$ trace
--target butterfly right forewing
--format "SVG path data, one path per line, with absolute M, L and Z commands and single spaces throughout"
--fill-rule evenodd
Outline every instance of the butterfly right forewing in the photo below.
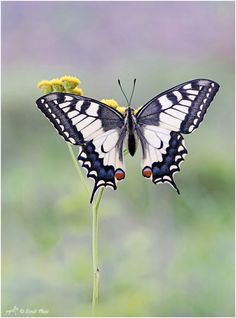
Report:
M 178 131 L 182 133 L 190 133 L 199 126 L 202 121 L 207 110 L 219 88 L 219 86 L 216 82 L 204 79 L 199 79 L 197 80 L 193 80 L 174 87 L 155 97 L 141 108 L 136 115 L 137 117 L 137 121 L 140 125 L 144 124 L 149 125 L 160 125 L 174 131 Z

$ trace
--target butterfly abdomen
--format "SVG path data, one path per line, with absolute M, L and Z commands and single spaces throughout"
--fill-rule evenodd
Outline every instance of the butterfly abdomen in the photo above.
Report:
M 128 139 L 128 150 L 131 156 L 134 156 L 135 153 L 137 148 L 136 144 L 135 132 L 135 128 L 134 130 L 135 125 L 133 113 L 133 108 L 132 110 L 129 106 L 127 114 L 127 121 Z
M 136 151 L 136 142 L 134 134 L 129 134 L 128 137 L 128 149 L 131 156 L 135 156 L 134 155 Z

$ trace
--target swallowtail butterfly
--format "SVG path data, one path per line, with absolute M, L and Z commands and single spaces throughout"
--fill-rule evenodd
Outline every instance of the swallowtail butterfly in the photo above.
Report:
M 78 160 L 87 171 L 87 177 L 95 179 L 95 183 L 90 202 L 92 202 L 96 191 L 101 187 L 110 187 L 116 190 L 118 182 L 125 178 L 125 172 L 123 158 L 123 151 L 126 144 L 130 155 L 134 156 L 139 140 L 142 148 L 142 175 L 151 180 L 154 184 L 167 182 L 179 192 L 174 180 L 173 175 L 180 170 L 180 164 L 184 159 L 187 153 L 182 134 L 188 134 L 195 130 L 202 121 L 208 108 L 219 88 L 216 82 L 205 79 L 196 79 L 176 86 L 154 97 L 136 112 L 129 106 L 123 114 L 103 103 L 88 97 L 81 96 L 65 93 L 51 93 L 40 98 L 36 102 L 38 107 L 52 123 L 60 135 L 69 143 L 80 146 L 81 151 L 78 156 Z

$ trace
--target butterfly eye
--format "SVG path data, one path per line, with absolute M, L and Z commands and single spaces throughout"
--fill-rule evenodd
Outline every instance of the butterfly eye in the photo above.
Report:
M 147 178 L 150 178 L 152 174 L 152 171 L 150 167 L 145 167 L 142 171 L 143 176 Z
M 117 169 L 115 173 L 115 178 L 119 181 L 125 178 L 125 172 L 121 169 Z

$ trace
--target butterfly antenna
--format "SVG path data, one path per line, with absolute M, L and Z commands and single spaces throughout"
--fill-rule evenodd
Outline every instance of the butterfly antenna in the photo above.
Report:
M 121 84 L 120 79 L 118 79 L 118 83 L 121 90 L 125 98 L 128 105 L 129 107 L 130 105 L 130 104 L 126 95 L 124 92 L 124 91 Z
M 134 93 L 136 82 L 136 78 L 135 78 L 133 83 L 133 87 L 131 95 L 129 102 L 129 107 L 131 104 L 132 98 Z

